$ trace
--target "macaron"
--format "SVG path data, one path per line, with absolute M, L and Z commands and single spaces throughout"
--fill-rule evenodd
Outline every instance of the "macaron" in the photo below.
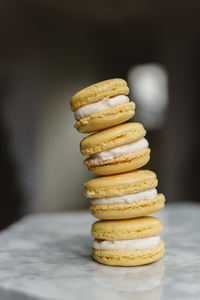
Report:
M 128 98 L 129 89 L 126 81 L 122 79 L 117 78 L 100 82 L 87 87 L 81 90 L 74 95 L 72 97 L 70 101 L 71 108 L 74 113 L 75 119 L 76 119 L 75 128 L 80 132 L 86 133 L 93 132 L 114 126 L 115 125 L 120 124 L 128 120 L 134 116 L 135 112 L 135 104 Z
M 97 218 L 106 220 L 119 219 L 128 219 L 138 217 L 145 216 L 158 211 L 164 208 L 165 198 L 163 194 L 158 194 L 156 187 L 158 183 L 155 172 L 147 170 L 137 170 L 131 172 L 109 176 L 104 176 L 91 179 L 85 185 L 85 196 L 91 199 L 89 208 L 93 216 Z
M 98 221 L 93 224 L 91 233 L 95 238 L 93 245 L 93 258 L 97 261 L 105 265 L 120 266 L 136 266 L 148 264 L 159 260 L 164 254 L 164 244 L 159 235 L 162 230 L 162 225 L 159 219 L 154 217 L 141 217 L 143 218 L 138 218 L 126 220 L 102 221 Z
M 96 133 L 86 137 L 81 142 L 80 146 L 82 154 L 90 156 L 84 161 L 84 163 L 92 173 L 99 175 L 108 175 L 121 173 L 131 171 L 139 168 L 145 165 L 149 161 L 150 157 L 150 150 L 148 146 L 148 142 L 144 137 L 146 132 L 142 124 L 138 123 L 128 123 L 119 125 Z

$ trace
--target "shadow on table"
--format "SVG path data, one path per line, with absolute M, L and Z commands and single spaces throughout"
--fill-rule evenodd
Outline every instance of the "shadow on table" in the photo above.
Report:
M 93 287 L 93 295 L 95 299 L 124 300 L 157 300 L 161 299 L 163 291 L 162 277 L 164 276 L 165 272 L 165 267 L 162 260 L 155 263 L 144 266 L 131 268 L 129 267 L 110 267 L 97 264 L 94 270 L 94 275 L 96 279 L 96 283 Z
M 22 292 L 18 291 L 14 290 L 16 291 L 11 291 L 6 289 L 2 287 L 0 289 L 0 299 L 3 300 L 40 300 L 40 298 L 30 295 L 28 295 Z

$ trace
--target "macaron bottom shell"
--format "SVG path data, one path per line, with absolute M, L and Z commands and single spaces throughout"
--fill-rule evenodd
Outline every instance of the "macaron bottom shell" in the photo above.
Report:
M 111 108 L 95 113 L 76 122 L 74 126 L 79 132 L 84 133 L 89 133 L 94 132 L 100 130 L 106 129 L 113 126 L 118 125 L 128 120 L 134 116 L 135 112 L 135 104 L 132 102 L 128 102 L 130 103 L 120 104 L 115 106 Z
M 151 149 L 147 148 L 133 153 L 128 153 L 130 154 L 120 156 L 98 164 L 92 166 L 85 161 L 85 164 L 88 165 L 88 170 L 97 175 L 111 175 L 123 173 L 135 170 L 142 167 L 148 163 L 150 159 L 150 150 Z
M 151 263 L 157 261 L 163 257 L 165 251 L 165 247 L 162 239 L 159 244 L 155 247 L 150 249 L 134 250 L 123 251 L 121 250 L 97 250 L 93 249 L 93 258 L 99 263 L 111 266 L 139 266 Z
M 135 201 L 130 203 L 126 203 L 106 204 L 91 204 L 89 208 L 93 216 L 99 219 L 108 220 L 127 219 L 140 217 L 148 215 L 155 212 L 159 211 L 164 208 L 165 200 L 165 198 L 163 194 L 158 194 L 155 198 L 151 199 L 147 199 Z

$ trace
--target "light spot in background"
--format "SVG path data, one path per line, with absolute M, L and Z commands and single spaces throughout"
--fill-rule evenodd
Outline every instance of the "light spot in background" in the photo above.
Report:
M 147 64 L 135 66 L 131 68 L 128 74 L 128 80 L 131 90 L 131 97 L 136 104 L 137 118 L 139 120 L 144 124 L 146 128 L 150 129 L 154 129 L 158 128 L 162 126 L 165 118 L 165 114 L 168 103 L 168 77 L 166 69 L 162 66 L 158 64 L 150 63 L 152 64 Z

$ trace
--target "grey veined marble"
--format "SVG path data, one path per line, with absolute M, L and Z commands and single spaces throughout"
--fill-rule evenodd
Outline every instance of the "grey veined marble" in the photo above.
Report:
M 127 300 L 132 299 L 137 300 L 153 300 L 164 299 L 186 300 L 200 299 L 200 206 L 192 205 L 176 205 L 168 206 L 155 216 L 160 217 L 164 225 L 164 231 L 162 236 L 166 244 L 166 256 L 158 262 L 147 266 L 126 268 L 122 267 L 108 267 L 94 262 L 91 257 L 92 239 L 90 232 L 91 225 L 94 220 L 88 212 L 84 212 L 60 214 L 42 214 L 28 216 L 16 224 L 0 234 L 0 300 L 33 300 L 40 299 L 57 300 L 76 299 L 85 300 L 92 299 Z

